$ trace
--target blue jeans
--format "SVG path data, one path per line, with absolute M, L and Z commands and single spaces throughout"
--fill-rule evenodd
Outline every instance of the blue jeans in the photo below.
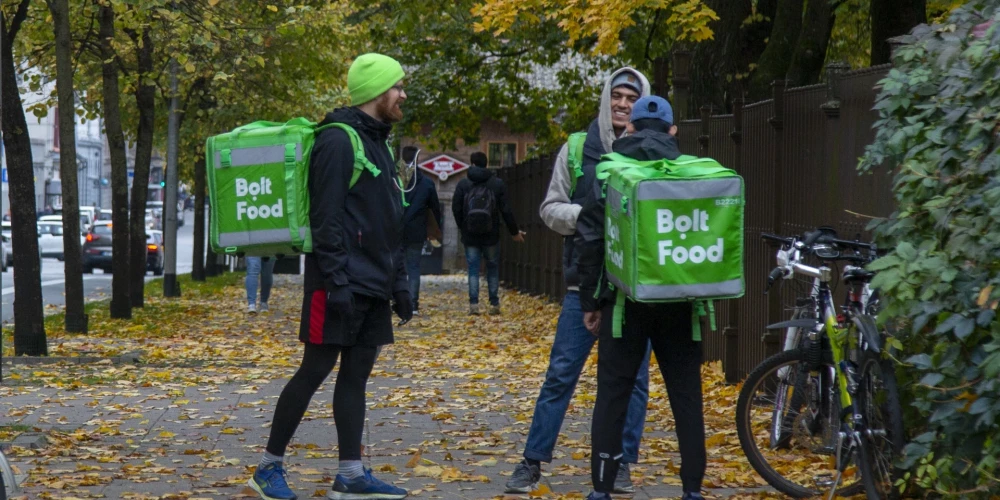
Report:
M 485 255 L 486 262 L 487 280 L 490 304 L 495 306 L 499 306 L 499 245 L 485 247 L 465 247 L 465 253 L 468 265 L 468 279 L 470 304 L 479 304 L 479 287 L 480 263 Z
M 419 309 L 419 296 L 421 272 L 421 263 L 423 244 L 408 244 L 405 248 L 405 266 L 408 277 L 409 290 L 414 310 Z
M 597 339 L 585 328 L 578 291 L 568 291 L 564 298 L 550 357 L 547 373 L 536 404 L 524 454 L 525 458 L 542 462 L 551 462 L 554 447 L 569 404 L 586 361 Z M 650 349 L 647 342 L 646 353 L 631 393 L 622 439 L 623 454 L 622 461 L 628 463 L 637 463 L 639 445 L 644 427 L 648 398 Z
M 258 282 L 260 282 L 260 302 L 265 303 L 268 301 L 273 281 L 273 270 L 276 258 L 270 257 L 265 263 L 261 257 L 256 257 L 248 256 L 246 259 L 247 273 L 245 283 L 246 293 L 248 304 L 256 305 Z

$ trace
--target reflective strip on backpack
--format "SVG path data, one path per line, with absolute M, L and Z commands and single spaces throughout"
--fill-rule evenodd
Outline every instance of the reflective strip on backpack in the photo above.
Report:
M 706 283 L 682 285 L 649 285 L 639 284 L 633 292 L 628 294 L 638 300 L 681 300 L 691 297 L 722 297 L 740 295 L 743 290 L 743 283 L 740 278 L 727 281 L 715 283 Z
M 223 233 L 219 233 L 218 238 L 218 245 L 221 247 L 233 246 L 238 247 L 274 243 L 289 243 L 291 240 L 289 230 L 284 228 L 274 229 Z M 299 239 L 305 239 L 306 235 L 306 228 L 298 228 Z
M 668 178 L 656 179 L 639 183 L 636 189 L 636 196 L 638 200 L 653 200 L 664 199 L 679 200 L 721 197 L 725 196 L 742 197 L 742 184 L 737 176 L 732 178 L 710 179 L 704 179 L 697 182 L 679 182 Z M 666 182 L 655 182 L 662 180 Z
M 234 149 L 227 149 L 216 152 L 215 163 L 216 168 L 236 167 L 245 166 L 254 166 L 268 164 L 281 164 L 286 163 L 286 147 L 290 145 L 276 145 Z M 295 161 L 301 161 L 302 157 L 302 144 L 294 144 L 295 150 Z M 224 155 L 229 154 L 228 166 L 226 163 Z

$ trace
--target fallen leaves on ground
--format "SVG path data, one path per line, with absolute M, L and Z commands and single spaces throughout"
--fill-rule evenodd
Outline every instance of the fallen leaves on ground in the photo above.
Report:
M 30 423 L 27 430 L 44 429 L 48 442 L 39 448 L 14 447 L 14 463 L 30 476 L 25 485 L 33 498 L 96 498 L 108 484 L 127 481 L 130 499 L 256 498 L 245 485 L 265 442 L 276 398 L 258 396 L 264 386 L 291 377 L 301 357 L 298 330 L 301 289 L 295 278 L 276 279 L 268 314 L 246 316 L 242 275 L 228 273 L 209 286 L 188 285 L 180 299 L 165 299 L 150 293 L 132 320 L 109 320 L 105 306 L 91 311 L 89 335 L 70 335 L 49 329 L 50 355 L 99 358 L 97 362 L 16 366 L 6 375 L 18 385 L 0 388 L 4 401 L 19 396 L 31 403 L 2 407 L 8 420 Z M 392 417 L 368 423 L 366 448 L 377 474 L 410 490 L 411 496 L 434 497 L 451 487 L 466 498 L 498 497 L 520 455 L 544 375 L 560 309 L 557 303 L 505 290 L 502 316 L 467 316 L 464 277 L 425 278 L 421 297 L 422 315 L 396 333 L 396 343 L 384 349 L 369 381 L 369 416 L 378 413 Z M 705 491 L 724 488 L 752 490 L 731 498 L 772 498 L 742 455 L 732 419 L 738 387 L 725 384 L 720 364 L 708 363 L 703 368 L 708 457 Z M 553 464 L 546 466 L 547 482 L 529 496 L 548 498 L 582 498 L 589 489 L 589 417 L 596 390 L 596 348 L 587 362 L 567 415 Z M 679 459 L 673 421 L 661 376 L 654 369 L 640 464 L 631 469 L 637 485 L 678 484 Z M 327 426 L 328 442 L 293 442 L 287 455 L 293 484 L 302 496 L 323 496 L 336 472 L 335 430 L 328 396 L 315 396 L 302 426 Z M 59 407 L 82 401 L 94 412 L 72 429 Z M 432 423 L 421 442 L 401 442 L 393 428 L 404 429 L 418 421 Z M 237 439 L 241 455 L 227 457 L 216 441 Z M 254 410 L 256 421 L 230 420 L 233 408 Z M 138 352 L 140 363 L 114 364 L 107 358 Z M 149 409 L 167 409 L 170 421 L 150 421 Z M 142 493 L 166 490 L 145 485 L 159 482 L 175 485 L 167 494 Z M 371 434 L 379 435 L 380 443 L 370 444 Z M 235 388 L 224 395 L 221 386 Z

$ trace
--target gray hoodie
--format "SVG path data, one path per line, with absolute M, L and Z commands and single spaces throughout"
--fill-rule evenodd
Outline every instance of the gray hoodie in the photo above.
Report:
M 611 83 L 616 76 L 624 71 L 630 71 L 639 76 L 643 90 L 642 96 L 650 95 L 650 86 L 648 80 L 641 72 L 630 67 L 623 67 L 610 75 L 606 81 L 601 96 L 599 117 L 590 124 L 585 145 L 585 158 L 583 163 L 584 177 L 578 180 L 574 195 L 570 196 L 571 180 L 567 168 L 567 145 L 563 145 L 558 154 L 553 169 L 553 173 L 546 196 L 540 207 L 540 216 L 547 226 L 554 231 L 564 236 L 563 267 L 564 280 L 569 290 L 577 290 L 579 283 L 576 269 L 578 256 L 574 249 L 573 235 L 576 231 L 576 225 L 585 197 L 590 191 L 590 185 L 594 180 L 594 168 L 599 160 L 600 155 L 612 152 L 612 143 L 617 139 L 611 119 Z

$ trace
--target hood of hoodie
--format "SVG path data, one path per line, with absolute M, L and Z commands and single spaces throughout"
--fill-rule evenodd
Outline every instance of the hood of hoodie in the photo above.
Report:
M 480 183 L 487 182 L 494 174 L 489 169 L 477 166 L 471 166 L 467 175 L 468 179 L 474 183 Z
M 641 161 L 652 161 L 664 159 L 673 160 L 681 155 L 676 137 L 667 133 L 646 129 L 616 140 L 613 145 L 613 151 L 633 159 Z
M 601 96 L 598 124 L 600 131 L 600 137 L 605 152 L 612 152 L 612 144 L 618 138 L 615 134 L 611 116 L 611 82 L 621 73 L 627 71 L 633 72 L 640 80 L 643 91 L 640 97 L 646 96 L 650 95 L 651 89 L 649 82 L 645 75 L 639 71 L 631 67 L 624 67 L 610 74 L 606 81 Z
M 328 113 L 319 125 L 320 126 L 335 122 L 339 123 L 343 123 L 350 126 L 358 132 L 381 141 L 387 140 L 392 129 L 392 125 L 383 122 L 367 114 L 356 107 L 343 107 Z

